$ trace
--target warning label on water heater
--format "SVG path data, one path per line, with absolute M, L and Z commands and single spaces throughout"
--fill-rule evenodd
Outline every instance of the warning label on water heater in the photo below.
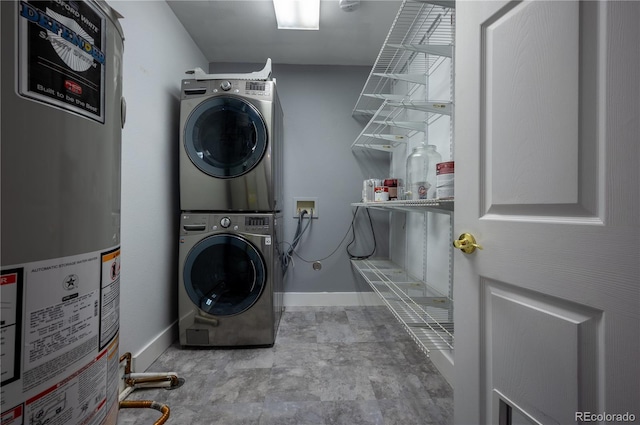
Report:
M 0 420 L 2 424 L 23 424 L 114 425 L 115 421 L 113 412 L 117 412 L 120 269 L 120 248 L 116 246 L 103 250 L 9 266 L 0 271 L 2 314 L 0 357 L 2 368 L 2 381 L 0 387 Z
M 39 1 L 19 1 L 17 8 L 19 55 L 19 93 L 23 96 L 71 111 L 104 123 L 104 88 L 106 59 L 105 52 L 105 18 L 101 12 L 89 3 L 63 0 Z
M 22 327 L 23 275 L 23 268 L 17 268 L 10 270 L 3 270 L 0 276 L 0 300 L 1 304 L 0 349 L 1 385 L 7 384 L 20 378 L 20 350 L 21 348 L 19 338 L 22 332 Z
M 120 290 L 120 248 L 112 251 L 102 254 L 101 263 L 100 306 L 101 304 L 100 327 L 100 347 L 102 348 L 113 339 L 119 329 L 119 312 Z

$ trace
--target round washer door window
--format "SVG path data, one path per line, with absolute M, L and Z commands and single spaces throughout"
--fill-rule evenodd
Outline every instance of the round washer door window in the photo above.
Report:
M 193 303 L 201 310 L 207 313 L 218 316 L 225 316 L 238 314 L 250 308 L 259 298 L 264 288 L 266 281 L 266 269 L 264 261 L 258 250 L 248 241 L 238 236 L 226 234 L 221 234 L 208 237 L 194 246 L 187 256 L 184 267 L 184 283 L 186 291 Z
M 248 172 L 258 164 L 266 152 L 267 142 L 267 131 L 263 118 L 257 109 L 249 103 L 239 98 L 228 96 L 218 96 L 205 101 L 196 107 L 187 120 L 184 132 L 185 149 L 192 162 L 202 171 L 211 176 L 219 178 L 232 178 L 240 176 Z

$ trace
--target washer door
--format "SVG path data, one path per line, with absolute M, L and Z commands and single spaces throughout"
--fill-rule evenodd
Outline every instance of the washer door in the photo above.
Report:
M 218 96 L 205 101 L 196 107 L 185 122 L 184 137 L 185 149 L 192 162 L 202 171 L 211 176 L 219 178 L 232 178 L 240 176 L 248 172 L 258 164 L 264 155 L 267 147 L 267 132 L 264 120 L 258 110 L 251 104 L 239 98 L 228 96 Z
M 193 303 L 201 310 L 207 313 L 218 316 L 225 316 L 238 314 L 250 308 L 259 298 L 266 284 L 266 270 L 265 263 L 261 255 L 254 245 L 245 239 L 235 235 L 227 234 L 213 235 L 202 240 L 191 249 L 185 261 L 183 278 L 186 291 Z

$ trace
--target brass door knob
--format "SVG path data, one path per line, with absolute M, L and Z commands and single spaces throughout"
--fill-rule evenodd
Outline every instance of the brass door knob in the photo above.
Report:
M 477 244 L 475 237 L 469 233 L 464 233 L 459 236 L 459 238 L 453 242 L 453 246 L 458 249 L 459 249 L 466 254 L 471 254 L 477 249 L 483 249 L 481 245 Z

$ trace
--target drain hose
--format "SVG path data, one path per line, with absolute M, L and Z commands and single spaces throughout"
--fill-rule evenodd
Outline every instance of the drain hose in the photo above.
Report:
M 160 411 L 162 415 L 153 425 L 160 425 L 165 424 L 168 419 L 170 415 L 170 410 L 168 406 L 154 401 L 148 400 L 134 400 L 130 401 L 120 401 L 119 406 L 121 408 L 149 408 L 154 409 Z

